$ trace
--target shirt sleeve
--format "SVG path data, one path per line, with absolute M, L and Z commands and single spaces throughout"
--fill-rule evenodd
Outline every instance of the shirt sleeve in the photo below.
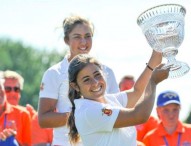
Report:
M 118 92 L 120 93 L 116 94 L 116 98 L 123 107 L 126 107 L 128 102 L 128 98 L 126 92 Z
M 22 138 L 21 144 L 25 144 L 30 145 L 32 141 L 31 138 L 31 127 L 32 129 L 31 124 L 31 119 L 29 113 L 23 112 L 22 112 L 20 116 L 22 116 L 22 123 L 19 124 L 22 124 L 22 133 L 21 140 Z
M 32 144 L 36 145 L 34 144 L 45 143 L 51 143 L 52 139 L 52 128 L 41 128 L 38 123 L 38 118 L 37 114 L 35 114 L 32 119 Z
M 103 105 L 101 106 L 93 107 L 89 108 L 91 109 L 85 110 L 85 116 L 88 128 L 87 129 L 91 132 L 103 132 L 112 131 L 113 127 L 118 116 L 119 112 L 120 109 L 113 107 L 108 107 Z
M 41 98 L 45 97 L 48 98 L 54 98 L 56 99 L 58 97 L 59 83 L 58 84 L 59 80 L 57 74 L 58 73 L 54 70 L 47 70 L 44 74 L 42 79 L 40 91 L 39 96 Z

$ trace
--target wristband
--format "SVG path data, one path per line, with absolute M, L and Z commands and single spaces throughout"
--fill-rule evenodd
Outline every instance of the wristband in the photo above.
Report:
M 148 65 L 148 63 L 146 63 L 147 68 L 151 70 L 152 72 L 154 69 Z

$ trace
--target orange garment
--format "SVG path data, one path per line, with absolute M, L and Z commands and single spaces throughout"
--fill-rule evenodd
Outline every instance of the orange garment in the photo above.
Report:
M 16 130 L 17 132 L 16 136 L 16 140 L 21 144 L 25 144 L 29 146 L 31 146 L 31 119 L 29 114 L 28 111 L 24 110 L 24 109 L 17 106 L 12 105 L 8 103 L 6 103 L 5 107 L 5 111 L 0 117 L 0 130 L 1 132 L 4 128 L 5 115 L 7 115 L 6 118 L 6 126 L 7 126 Z M 16 124 L 13 124 L 14 123 Z
M 137 136 L 137 140 L 142 142 L 144 137 L 146 133 L 153 129 L 157 127 L 159 120 L 156 118 L 152 116 L 150 116 L 147 122 L 143 124 L 137 125 L 136 124 Z
M 52 144 L 50 143 L 52 143 L 53 133 L 53 129 L 51 128 L 42 128 L 39 126 L 37 113 L 33 115 L 32 122 L 32 144 L 48 143 Z
M 178 144 L 179 134 L 180 132 L 180 146 L 187 145 L 191 145 L 191 124 L 184 124 L 179 121 L 178 124 L 177 129 L 171 135 L 166 132 L 162 124 L 162 122 L 154 129 L 148 133 L 146 135 L 143 140 L 143 143 L 147 146 L 159 146 L 163 145 L 168 146 L 177 146 Z M 168 145 L 166 144 L 164 138 L 162 137 L 165 137 L 168 144 Z

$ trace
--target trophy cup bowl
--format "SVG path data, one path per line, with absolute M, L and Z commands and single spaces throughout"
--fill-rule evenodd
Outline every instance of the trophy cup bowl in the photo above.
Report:
M 162 56 L 168 60 L 166 64 L 163 67 L 165 68 L 170 66 L 169 78 L 175 78 L 180 77 L 184 75 L 189 72 L 190 68 L 189 67 L 186 63 L 179 61 L 176 60 L 175 57 L 177 55 L 179 46 L 182 44 L 184 37 L 184 17 L 186 13 L 186 9 L 182 6 L 178 4 L 162 4 L 164 5 L 159 5 L 151 8 L 145 11 L 138 16 L 137 23 L 141 28 L 145 36 L 147 41 L 149 44 L 154 50 L 162 53 Z

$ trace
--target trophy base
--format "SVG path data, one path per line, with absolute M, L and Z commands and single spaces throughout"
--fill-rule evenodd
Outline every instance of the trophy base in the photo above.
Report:
M 182 76 L 189 72 L 190 68 L 186 63 L 178 61 L 172 63 L 170 62 L 163 66 L 163 68 L 169 67 L 170 65 L 170 70 L 168 78 L 177 78 Z

